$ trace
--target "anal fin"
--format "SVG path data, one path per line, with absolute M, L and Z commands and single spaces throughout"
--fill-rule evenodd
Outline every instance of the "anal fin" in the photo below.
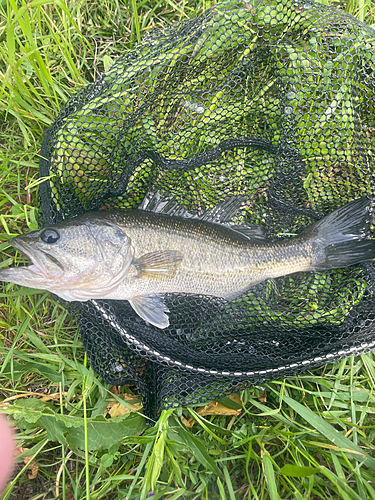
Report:
M 161 329 L 166 329 L 169 325 L 169 316 L 165 313 L 170 312 L 164 303 L 162 297 L 158 295 L 150 295 L 146 296 L 141 296 L 135 297 L 128 301 L 136 313 L 143 319 L 147 322 Z

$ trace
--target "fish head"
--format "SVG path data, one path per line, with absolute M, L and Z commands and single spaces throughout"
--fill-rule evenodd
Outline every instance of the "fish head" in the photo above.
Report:
M 100 298 L 114 289 L 126 275 L 133 258 L 133 249 L 130 238 L 116 225 L 99 219 L 78 217 L 58 224 L 12 238 L 9 243 L 28 259 L 32 262 L 29 267 L 8 268 L 0 271 L 0 280 L 6 281 L 26 286 L 48 290 L 67 300 L 87 300 L 93 298 Z

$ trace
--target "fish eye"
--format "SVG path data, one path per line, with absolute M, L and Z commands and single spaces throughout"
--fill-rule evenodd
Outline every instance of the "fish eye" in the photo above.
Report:
M 60 235 L 58 231 L 54 229 L 46 229 L 42 231 L 40 235 L 40 239 L 44 242 L 48 244 L 52 244 L 58 241 L 60 237 Z

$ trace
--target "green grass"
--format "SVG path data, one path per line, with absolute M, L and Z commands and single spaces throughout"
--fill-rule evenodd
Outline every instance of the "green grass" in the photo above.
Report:
M 0 410 L 9 414 L 19 429 L 18 446 L 29 449 L 19 456 L 16 475 L 4 494 L 2 499 L 145 499 L 148 493 L 155 493 L 153 499 L 315 499 L 375 499 L 375 421 L 375 359 L 372 353 L 341 361 L 306 374 L 247 390 L 242 393 L 242 413 L 231 416 L 200 416 L 195 409 L 182 409 L 164 413 L 155 426 L 146 428 L 144 418 L 135 412 L 105 420 L 105 409 L 117 402 L 127 408 L 137 400 L 132 385 L 118 390 L 102 383 L 87 362 L 76 324 L 48 295 L 2 284 L 0 314 Z M 53 121 L 68 98 L 97 77 L 151 29 L 196 16 L 209 7 L 210 2 L 131 0 L 124 3 L 118 0 L 69 2 L 36 0 L 32 4 L 0 0 L 0 248 L 3 268 L 13 263 L 14 255 L 7 242 L 11 235 L 37 227 L 39 149 L 43 132 Z M 332 4 L 375 26 L 375 10 L 369 0 L 351 0 Z M 23 456 L 32 456 L 39 467 L 37 476 L 30 480 Z M 196 419 L 191 430 L 182 424 L 181 417 Z M 226 405 L 237 406 L 224 398 Z

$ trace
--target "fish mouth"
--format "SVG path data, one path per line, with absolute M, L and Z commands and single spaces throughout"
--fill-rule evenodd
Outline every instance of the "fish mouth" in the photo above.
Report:
M 16 237 L 9 241 L 10 245 L 20 252 L 24 257 L 30 261 L 31 265 L 25 267 L 30 271 L 36 274 L 46 277 L 50 274 L 51 269 L 51 264 L 58 267 L 61 272 L 65 271 L 62 265 L 57 259 L 46 252 L 40 249 L 36 251 L 31 245 L 24 241 Z

